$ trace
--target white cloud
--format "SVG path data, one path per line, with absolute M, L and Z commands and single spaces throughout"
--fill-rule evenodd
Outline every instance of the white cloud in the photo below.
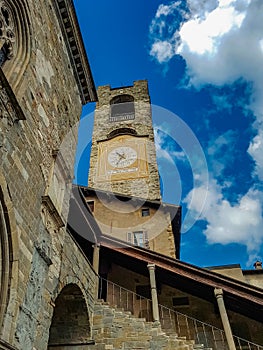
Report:
M 188 0 L 187 3 L 190 10 L 190 14 L 183 11 L 180 6 L 174 6 L 174 2 L 164 11 L 160 6 L 150 28 L 152 43 L 150 54 L 161 63 L 169 61 L 174 55 L 181 55 L 185 60 L 187 67 L 187 71 L 191 84 L 197 87 L 201 85 L 212 84 L 219 86 L 232 83 L 240 78 L 253 84 L 253 99 L 251 106 L 259 122 L 263 122 L 262 106 L 263 102 L 263 89 L 262 85 L 263 75 L 263 67 L 262 63 L 263 55 L 263 0 L 208 0 L 204 1 Z M 158 33 L 153 29 L 157 27 L 162 21 L 162 31 Z M 182 18 L 182 24 L 176 24 L 178 12 Z M 165 19 L 168 30 L 164 32 L 163 27 Z M 175 15 L 172 19 L 171 14 Z
M 217 54 L 220 43 L 220 37 L 224 36 L 227 33 L 236 28 L 240 28 L 246 14 L 237 12 L 233 6 L 224 6 L 220 5 L 211 12 L 207 13 L 206 17 L 202 21 L 197 17 L 186 22 L 182 26 L 180 30 L 181 44 L 178 48 L 177 53 L 184 55 L 185 50 L 201 55 L 205 54 L 212 55 Z
M 174 55 L 173 47 L 171 43 L 167 41 L 156 41 L 152 46 L 150 54 L 153 56 L 156 56 L 159 62 L 161 63 L 169 61 Z
M 228 131 L 214 139 L 211 139 L 208 145 L 207 152 L 209 163 L 209 165 L 213 172 L 213 177 L 216 178 L 222 177 L 224 174 L 223 172 L 230 162 L 231 164 L 235 156 L 236 134 L 233 130 L 228 130 Z M 230 184 L 228 182 L 227 187 L 230 187 Z
M 222 134 L 215 139 L 211 140 L 207 151 L 208 155 L 213 156 L 215 156 L 222 152 L 222 147 L 234 142 L 235 138 L 235 132 L 232 130 L 228 130 L 228 131 L 223 134 Z
M 177 160 L 185 161 L 186 159 L 185 153 L 182 151 L 175 151 L 171 150 L 171 146 L 175 146 L 170 144 L 164 136 L 171 135 L 165 131 L 163 127 L 159 126 L 154 126 L 154 136 L 155 140 L 156 154 L 158 159 L 164 159 L 168 161 L 169 163 L 174 164 Z M 158 130 L 162 131 L 162 133 L 158 132 Z
M 259 178 L 262 182 L 263 178 L 263 130 L 259 130 L 257 135 L 254 137 L 249 146 L 248 151 L 248 152 L 254 160 L 255 162 L 255 173 Z
M 256 133 L 249 145 L 248 152 L 255 162 L 254 177 L 255 185 L 247 193 L 240 197 L 236 204 L 232 204 L 223 197 L 223 185 L 217 184 L 216 177 L 224 168 L 224 162 L 216 160 L 214 162 L 212 179 L 208 193 L 206 187 L 201 184 L 188 194 L 185 201 L 193 214 L 198 211 L 198 203 L 207 193 L 206 208 L 202 217 L 207 223 L 207 227 L 204 233 L 209 243 L 220 243 L 225 244 L 233 242 L 246 244 L 250 257 L 254 257 L 263 241 L 262 193 L 256 190 L 258 180 L 263 179 L 263 87 L 263 0 L 187 0 L 189 12 L 183 10 L 183 0 L 175 8 L 174 3 L 164 7 L 160 6 L 150 28 L 152 43 L 151 55 L 157 59 L 160 63 L 167 62 L 175 55 L 181 55 L 186 63 L 186 70 L 189 80 L 189 84 L 197 88 L 207 84 L 218 86 L 230 85 L 239 79 L 251 83 L 251 99 L 249 107 L 253 112 L 255 116 L 254 128 Z M 208 151 L 211 157 L 217 155 L 223 145 L 231 145 L 231 138 L 223 136 L 210 145 Z M 158 28 L 160 21 L 162 21 L 162 30 L 158 32 L 155 28 Z M 178 24 L 178 13 L 182 17 L 182 22 Z M 226 99 L 221 99 L 221 103 L 227 103 Z M 166 19 L 167 31 L 163 26 Z
M 260 246 L 263 242 L 263 234 L 262 201 L 262 193 L 258 191 L 250 189 L 246 194 L 239 199 L 238 203 L 231 205 L 228 201 L 224 199 L 222 192 L 222 188 L 213 178 L 210 182 L 208 192 L 206 187 L 201 185 L 190 192 L 185 199 L 185 201 L 188 205 L 188 209 L 195 213 L 199 213 L 199 202 L 206 195 L 206 202 L 204 210 L 202 211 L 201 218 L 207 222 L 207 226 L 204 233 L 209 244 L 219 243 L 222 244 L 237 243 L 246 245 L 248 253 L 254 257 L 259 252 Z
M 218 110 L 226 110 L 230 113 L 233 106 L 232 105 L 229 100 L 227 95 L 221 95 L 221 96 L 214 94 L 212 97 L 212 99 L 214 103 L 217 107 Z
M 156 13 L 156 18 L 160 18 L 162 15 L 166 16 L 170 14 L 180 5 L 180 1 L 176 1 L 170 5 L 165 5 L 161 4 L 158 8 L 157 12 Z
M 150 28 L 152 43 L 150 54 L 161 63 L 166 62 L 176 55 L 181 55 L 186 61 L 190 83 L 196 87 L 205 84 L 213 84 L 219 86 L 232 83 L 240 78 L 253 83 L 254 90 L 253 94 L 254 100 L 251 106 L 260 121 L 263 122 L 263 114 L 262 110 L 263 94 L 262 82 L 263 78 L 263 68 L 262 64 L 263 54 L 263 0 L 221 0 L 217 1 L 213 0 L 200 1 L 194 0 L 187 0 L 191 13 L 186 15 L 181 8 L 173 3 L 164 11 L 161 4 Z M 175 24 L 179 12 L 183 20 L 181 24 Z M 153 28 L 158 28 L 160 21 L 162 25 L 162 31 L 158 33 Z M 165 18 L 168 31 L 163 30 Z M 173 19 L 169 18 L 174 14 Z M 167 35 L 173 29 L 172 33 Z

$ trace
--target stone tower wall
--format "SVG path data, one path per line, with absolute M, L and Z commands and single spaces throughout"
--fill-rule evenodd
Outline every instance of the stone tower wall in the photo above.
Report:
M 98 100 L 95 112 L 91 155 L 88 186 L 96 189 L 96 188 L 126 195 L 131 195 L 152 200 L 160 199 L 160 189 L 159 178 L 156 160 L 156 153 L 155 149 L 150 100 L 148 89 L 148 84 L 146 80 L 134 81 L 133 86 L 117 88 L 111 88 L 110 85 L 98 87 Z M 97 182 L 98 162 L 98 142 L 108 140 L 111 132 L 121 128 L 130 128 L 136 131 L 138 137 L 145 137 L 147 141 L 147 158 L 149 169 L 149 177 L 142 179 L 135 179 L 115 181 L 105 182 Z M 130 120 L 118 121 L 110 121 L 110 112 L 111 110 L 110 101 L 115 97 L 123 94 L 132 96 L 134 98 L 135 118 Z

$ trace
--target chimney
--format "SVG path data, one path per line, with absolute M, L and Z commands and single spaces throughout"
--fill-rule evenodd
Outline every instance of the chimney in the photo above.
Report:
M 253 264 L 253 265 L 256 270 L 262 270 L 262 262 L 258 260 Z

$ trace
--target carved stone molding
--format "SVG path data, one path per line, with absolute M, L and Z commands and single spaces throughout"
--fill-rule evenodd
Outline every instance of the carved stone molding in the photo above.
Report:
M 13 17 L 11 12 L 5 0 L 0 0 L 0 49 L 3 49 L 5 53 L 6 59 L 10 59 L 12 58 L 14 54 L 15 34 L 15 25 Z
M 51 249 L 47 242 L 45 240 L 41 240 L 41 241 L 35 243 L 36 250 L 37 250 L 39 254 L 49 267 L 52 263 L 51 254 Z
M 76 79 L 83 104 L 92 101 L 97 101 L 97 94 L 90 67 L 84 46 L 77 19 L 74 6 L 72 0 L 56 0 L 55 3 L 57 8 L 57 12 L 60 22 L 63 34 L 71 61 L 74 73 Z
M 0 70 L 0 120 L 2 119 L 6 119 L 8 124 L 12 124 L 11 125 L 15 122 L 19 120 L 24 120 L 26 119 L 24 114 L 8 82 L 3 73 L 1 67 Z
M 42 214 L 42 218 L 44 222 L 45 226 L 49 232 L 53 232 L 58 230 L 62 227 L 65 226 L 64 222 L 58 212 L 50 197 L 47 195 L 43 196 L 42 197 L 42 211 L 41 209 Z

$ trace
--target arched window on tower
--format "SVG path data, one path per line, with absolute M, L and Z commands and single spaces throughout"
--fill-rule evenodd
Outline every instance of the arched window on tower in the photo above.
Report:
M 120 121 L 132 120 L 135 119 L 134 99 L 133 96 L 126 94 L 122 95 L 119 95 L 114 97 L 110 102 L 111 107 L 110 111 L 110 115 L 109 119 L 111 122 Z

